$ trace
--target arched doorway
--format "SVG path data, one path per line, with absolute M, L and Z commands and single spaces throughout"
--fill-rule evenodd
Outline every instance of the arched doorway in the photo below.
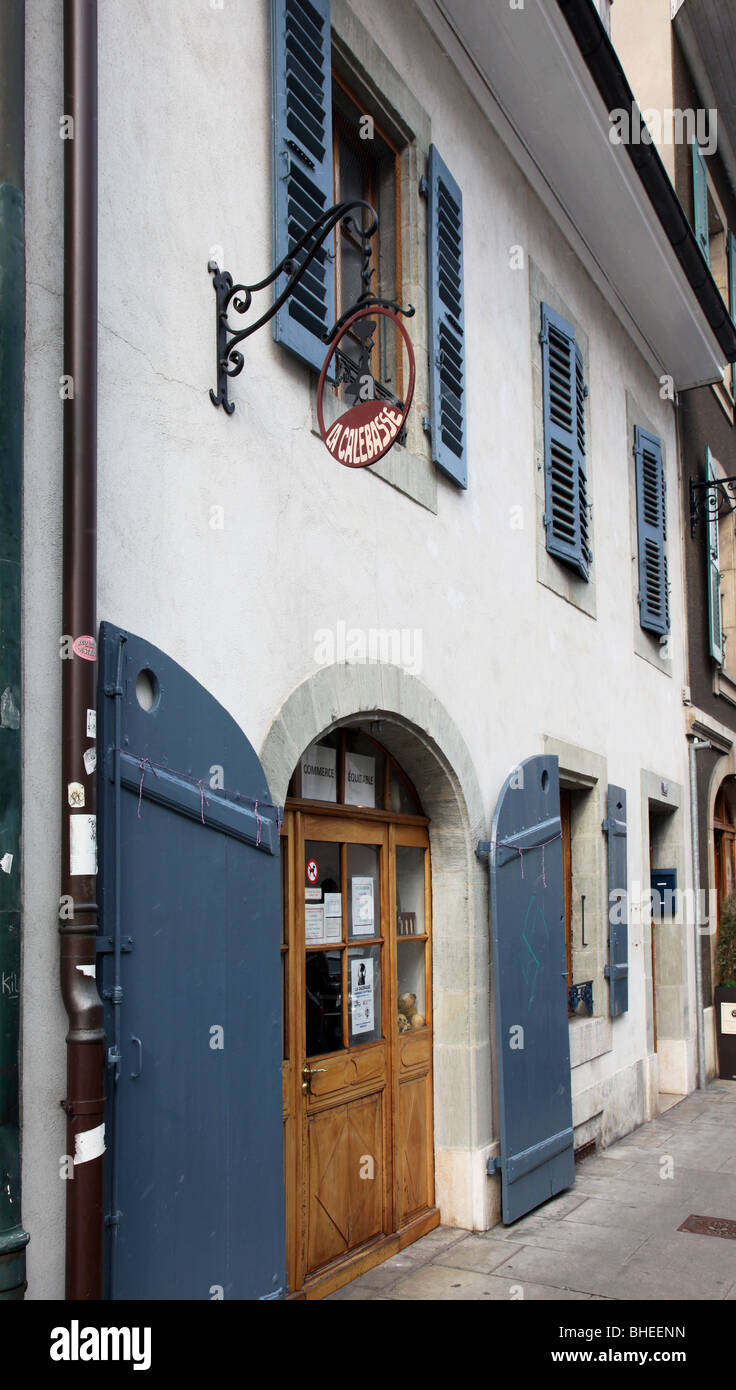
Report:
M 319 1298 L 438 1225 L 434 1192 L 432 1061 L 432 928 L 429 823 L 412 782 L 396 759 L 365 724 L 336 728 L 304 749 L 290 782 L 282 831 L 283 936 L 284 1100 L 288 1283 L 293 1295 Z

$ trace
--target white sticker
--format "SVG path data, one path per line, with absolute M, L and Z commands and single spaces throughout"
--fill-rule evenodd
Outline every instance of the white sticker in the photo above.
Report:
M 86 733 L 88 738 L 96 738 L 96 710 L 91 709 L 87 709 Z
M 68 802 L 71 807 L 77 809 L 83 808 L 85 804 L 85 789 L 82 783 L 72 782 L 68 786 Z
M 105 1122 L 92 1129 L 79 1133 L 75 1137 L 75 1147 L 74 1164 L 78 1165 L 92 1160 L 101 1156 L 105 1151 Z
M 9 875 L 12 869 L 13 854 L 7 851 L 0 860 L 0 868 L 5 873 Z
M 322 901 L 322 889 L 318 887 L 305 887 L 305 901 Z
M 95 964 L 77 964 L 76 969 L 84 975 L 92 978 L 96 978 L 96 968 Z
M 721 1034 L 736 1034 L 736 1004 L 721 1002 Z
M 72 876 L 95 875 L 97 871 L 97 849 L 96 816 L 76 813 L 70 816 L 70 872 Z
M 95 771 L 97 754 L 95 747 L 91 747 L 86 749 L 83 755 L 83 759 L 86 773 L 89 775 Z
M 342 936 L 341 893 L 326 893 L 324 897 L 325 927 L 325 942 L 339 942 Z

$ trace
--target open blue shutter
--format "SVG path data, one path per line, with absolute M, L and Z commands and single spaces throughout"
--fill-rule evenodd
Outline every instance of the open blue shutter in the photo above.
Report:
M 707 178 L 705 162 L 697 141 L 693 140 L 692 145 L 694 216 L 694 229 L 697 240 L 705 259 L 709 264 L 708 200 L 707 193 Z
M 463 259 L 462 194 L 435 146 L 431 144 L 429 153 L 428 186 L 430 392 L 431 398 L 431 439 L 433 460 L 452 480 L 467 488 L 467 433 Z
M 639 585 L 638 597 L 641 627 L 663 636 L 669 629 L 669 602 L 667 569 L 665 549 L 666 531 L 666 502 L 661 440 L 637 426 L 634 433 L 634 453 L 636 465 L 636 479 Z
M 282 259 L 315 219 L 333 204 L 330 0 L 271 0 L 273 191 L 274 264 Z M 334 263 L 323 247 L 296 289 L 274 318 L 274 337 L 313 369 L 320 370 L 327 350 L 321 335 L 334 323 Z M 275 295 L 283 289 L 289 277 L 282 273 L 275 287 Z
M 609 962 L 604 969 L 610 985 L 610 1013 L 613 1018 L 628 1010 L 628 940 L 627 819 L 626 790 L 610 784 L 608 790 L 607 821 L 603 823 L 608 836 L 609 926 Z
M 727 242 L 727 252 L 729 287 L 729 307 L 732 320 L 736 323 L 736 237 L 729 230 Z M 736 364 L 731 364 L 731 394 L 736 400 Z
M 574 328 L 546 304 L 542 304 L 542 325 L 541 329 L 545 465 L 545 514 L 546 546 L 549 553 L 569 564 L 587 581 L 592 554 L 590 548 L 585 453 L 585 389 L 582 357 L 576 343 Z
M 720 665 L 723 660 L 723 637 L 722 626 L 718 515 L 709 509 L 707 523 L 707 569 L 709 624 L 709 646 L 711 655 Z M 709 483 L 717 481 L 717 475 L 710 450 L 707 446 L 706 451 L 706 476 Z
M 558 1192 L 573 1185 L 575 1179 L 567 989 L 564 900 L 558 759 L 550 755 L 535 755 L 521 762 L 506 780 L 494 812 L 489 849 L 500 1151 L 499 1159 L 489 1159 L 489 1171 L 501 1171 L 502 1221 L 511 1223 Z

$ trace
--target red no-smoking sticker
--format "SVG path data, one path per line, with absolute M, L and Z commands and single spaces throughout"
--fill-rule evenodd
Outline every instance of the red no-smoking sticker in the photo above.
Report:
M 306 875 L 310 884 L 316 883 L 319 875 L 318 865 L 314 859 L 310 859 L 307 863 L 306 868 Z

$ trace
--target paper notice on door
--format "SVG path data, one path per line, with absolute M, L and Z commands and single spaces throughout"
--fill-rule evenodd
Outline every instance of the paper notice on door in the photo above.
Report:
M 324 907 L 323 903 L 317 904 L 305 903 L 305 939 L 307 944 L 315 944 L 324 942 Z
M 336 749 L 314 743 L 306 751 L 301 761 L 301 794 L 302 798 L 335 802 L 337 789 L 336 768 Z
M 321 902 L 322 898 L 322 889 L 318 887 L 305 887 L 305 901 L 310 902 L 318 901 Z
M 354 936 L 374 936 L 374 883 L 372 877 L 354 876 L 352 880 L 352 932 Z
M 374 1031 L 374 1009 L 373 960 L 369 958 L 358 958 L 350 960 L 351 976 L 351 1031 L 354 1036 Z
M 340 942 L 342 935 L 342 910 L 341 893 L 325 893 L 324 900 L 324 909 L 325 921 L 324 926 L 326 942 Z

